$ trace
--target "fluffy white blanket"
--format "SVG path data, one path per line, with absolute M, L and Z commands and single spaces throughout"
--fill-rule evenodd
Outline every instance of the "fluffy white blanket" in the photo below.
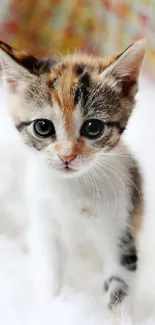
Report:
M 132 325 L 129 315 L 123 310 L 120 317 L 111 318 L 98 308 L 97 302 L 94 303 L 93 298 L 84 296 L 82 293 L 72 292 L 68 292 L 67 287 L 64 291 L 61 296 L 52 301 L 49 305 L 41 306 L 35 306 L 32 300 L 32 291 L 31 274 L 27 266 L 27 262 L 28 256 L 21 250 L 19 242 L 7 237 L 8 236 L 0 235 L 0 324 L 5 325 L 65 325 L 63 324 L 72 325 Z M 130 144 L 133 150 L 142 164 L 142 169 L 148 168 L 147 160 L 152 160 L 155 155 L 151 150 L 151 145 L 148 150 L 148 141 L 155 141 L 155 130 L 154 125 L 155 109 L 153 112 L 153 101 L 155 97 L 152 86 L 147 80 L 142 80 L 141 89 L 139 96 L 140 99 L 132 119 L 129 126 L 129 131 L 126 135 L 126 139 Z M 3 156 L 1 154 L 0 163 L 0 199 L 2 204 L 4 194 L 8 191 L 8 187 L 11 182 L 12 173 L 9 166 L 9 161 L 7 161 L 7 155 Z M 1 116 L 0 123 L 0 139 L 6 140 L 8 153 L 12 150 L 14 150 L 11 135 L 5 133 L 4 122 L 2 118 L 3 98 L 2 94 L 0 94 L 1 101 L 0 106 L 0 112 Z M 10 213 L 14 214 L 14 199 L 9 207 Z M 1 219 L 0 224 L 3 228 L 3 233 L 7 224 L 7 219 L 4 225 Z M 3 178 L 4 169 L 7 173 L 8 183 Z M 149 320 L 145 325 L 151 325 L 155 324 L 155 320 Z M 10 187 L 9 195 L 14 192 Z M 15 164 L 13 168 L 19 168 Z M 154 172 L 152 163 L 152 172 Z M 151 138 L 154 134 L 154 139 Z M 3 152 L 2 146 L 1 153 Z

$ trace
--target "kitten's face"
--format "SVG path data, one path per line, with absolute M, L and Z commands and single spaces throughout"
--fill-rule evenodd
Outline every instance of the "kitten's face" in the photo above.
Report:
M 4 68 L 4 73 L 8 94 L 10 111 L 16 127 L 20 133 L 25 143 L 29 146 L 40 152 L 47 160 L 49 166 L 63 175 L 70 176 L 75 176 L 88 170 L 92 165 L 97 164 L 103 153 L 109 152 L 112 148 L 116 146 L 124 129 L 133 107 L 134 103 L 134 98 L 137 87 L 137 80 L 141 64 L 144 54 L 144 42 L 142 41 L 137 43 L 122 54 L 117 55 L 106 59 L 102 59 L 79 56 L 75 56 L 67 57 L 61 60 L 40 60 L 15 50 L 0 42 L 0 46 L 3 50 L 2 61 Z

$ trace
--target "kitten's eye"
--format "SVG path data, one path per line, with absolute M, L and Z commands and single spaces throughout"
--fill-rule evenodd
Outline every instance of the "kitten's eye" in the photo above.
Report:
M 34 122 L 34 130 L 37 136 L 38 136 L 46 138 L 51 136 L 55 138 L 55 129 L 53 124 L 50 120 L 46 119 L 39 119 Z
M 101 120 L 95 119 L 91 119 L 86 121 L 85 121 L 83 125 L 82 124 L 81 132 L 81 136 L 85 137 L 89 139 L 95 139 L 99 137 L 103 134 L 104 128 L 104 124 Z

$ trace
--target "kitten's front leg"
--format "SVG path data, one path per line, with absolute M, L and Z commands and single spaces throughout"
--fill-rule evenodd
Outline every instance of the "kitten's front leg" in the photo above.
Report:
M 30 221 L 28 233 L 28 239 L 30 255 L 30 261 L 33 275 L 34 293 L 35 296 L 39 302 L 47 302 L 59 293 L 60 288 L 61 284 L 60 265 L 60 248 L 58 240 L 57 231 L 58 231 L 56 223 L 47 218 L 47 212 L 44 207 L 48 207 L 40 202 L 39 202 L 37 208 L 32 209 L 31 205 Z
M 107 260 L 106 271 L 107 273 L 106 278 L 103 289 L 104 289 L 104 295 L 106 303 L 106 304 L 110 310 L 111 309 L 121 303 L 128 294 L 128 291 L 131 285 L 131 281 L 132 281 L 134 276 L 134 272 L 136 269 L 136 265 L 137 259 L 136 252 L 133 246 L 130 246 L 129 252 L 126 248 L 126 252 L 120 255 L 120 252 L 115 252 L 115 256 L 113 256 L 113 260 L 110 255 L 109 260 Z

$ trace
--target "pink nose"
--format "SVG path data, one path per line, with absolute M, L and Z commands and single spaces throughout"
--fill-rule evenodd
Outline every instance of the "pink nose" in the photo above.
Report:
M 69 163 L 76 158 L 77 155 L 75 154 L 70 154 L 72 155 L 62 156 L 64 155 L 59 155 L 59 158 L 65 163 Z

